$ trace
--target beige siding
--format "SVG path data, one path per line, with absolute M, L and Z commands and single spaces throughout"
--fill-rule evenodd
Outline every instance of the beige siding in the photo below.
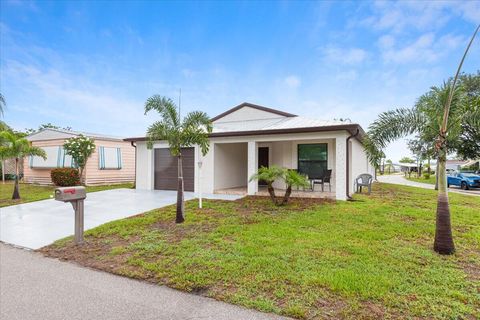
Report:
M 88 161 L 85 171 L 86 185 L 103 184 L 112 184 L 126 182 L 133 182 L 135 174 L 135 148 L 131 146 L 130 142 L 98 140 L 95 140 L 96 148 L 95 152 Z M 110 147 L 120 147 L 122 155 L 122 169 L 114 170 L 100 170 L 98 163 L 98 155 L 97 151 L 99 146 Z M 27 158 L 24 163 L 24 180 L 28 183 L 51 184 L 50 169 L 31 169 Z M 43 147 L 52 146 L 62 146 L 65 140 L 49 140 L 47 141 L 34 141 L 31 143 L 35 146 Z
M 87 163 L 86 170 L 86 185 L 105 184 L 111 184 L 127 182 L 133 182 L 135 175 L 135 148 L 131 146 L 130 142 L 107 141 L 97 140 L 95 142 L 96 146 L 96 150 Z M 100 147 L 110 147 L 121 148 L 122 165 L 122 169 L 109 169 L 99 170 L 99 161 L 98 148 Z

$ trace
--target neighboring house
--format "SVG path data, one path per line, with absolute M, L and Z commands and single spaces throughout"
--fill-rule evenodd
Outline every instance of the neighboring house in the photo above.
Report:
M 24 160 L 24 181 L 28 183 L 51 184 L 50 172 L 52 168 L 71 167 L 75 167 L 71 157 L 65 154 L 63 146 L 66 139 L 78 136 L 82 134 L 95 140 L 96 149 L 87 162 L 84 178 L 87 185 L 110 184 L 129 182 L 135 181 L 135 149 L 129 142 L 125 142 L 122 138 L 96 134 L 53 129 L 43 129 L 26 137 L 35 146 L 41 147 L 47 154 L 46 161 L 39 157 L 29 157 Z
M 15 159 L 6 159 L 1 161 L 0 162 L 1 169 L 0 171 L 4 172 L 5 175 L 14 175 L 15 173 Z M 20 177 L 23 173 L 23 159 L 20 159 L 19 162 L 19 167 L 18 167 Z
M 467 159 L 466 161 L 462 160 L 447 160 L 446 163 L 446 168 L 447 170 L 451 170 L 460 171 L 462 166 L 466 165 L 469 161 Z
M 267 166 L 275 165 L 300 171 L 312 176 L 325 169 L 332 169 L 332 195 L 341 201 L 347 199 L 347 180 L 350 195 L 353 193 L 354 178 L 363 173 L 374 173 L 374 169 L 369 163 L 361 142 L 364 132 L 359 125 L 345 122 L 316 120 L 248 103 L 244 103 L 212 118 L 214 131 L 210 135 L 210 150 L 204 158 L 198 147 L 183 150 L 185 191 L 198 191 L 200 186 L 203 193 L 222 193 L 233 188 L 242 188 L 244 192 L 252 195 L 258 192 L 258 182 L 248 180 L 262 165 Z M 125 139 L 136 143 L 136 188 L 141 189 L 162 189 L 177 190 L 177 160 L 171 156 L 166 142 L 162 141 L 155 142 L 152 150 L 147 149 L 146 137 Z

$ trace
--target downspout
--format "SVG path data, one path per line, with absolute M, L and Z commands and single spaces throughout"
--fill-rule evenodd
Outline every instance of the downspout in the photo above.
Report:
M 350 177 L 348 176 L 350 175 L 349 172 L 350 163 L 349 158 L 349 140 L 359 135 L 359 129 L 357 128 L 355 133 L 346 138 L 346 193 L 347 199 L 348 201 L 352 201 L 353 199 L 349 194 L 350 185 L 349 182 Z
M 136 189 L 136 181 L 137 159 L 137 153 L 136 144 L 135 146 L 134 141 L 131 141 L 131 146 L 135 148 L 135 166 L 134 181 L 133 188 Z

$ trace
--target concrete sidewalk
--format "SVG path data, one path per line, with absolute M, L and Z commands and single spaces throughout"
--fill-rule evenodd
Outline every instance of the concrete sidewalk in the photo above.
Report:
M 163 320 L 172 319 L 260 319 L 288 319 L 275 315 L 262 313 L 191 294 L 185 293 L 164 287 L 129 279 L 44 257 L 40 254 L 16 248 L 0 243 L 0 318 L 12 320 L 19 319 L 42 320 L 71 319 L 101 319 L 106 320 L 159 319 Z
M 377 179 L 379 182 L 395 184 L 410 186 L 434 190 L 435 186 L 431 184 L 417 182 L 406 179 L 403 175 L 391 174 L 393 175 L 377 175 Z M 459 188 L 453 186 L 448 189 L 449 192 L 458 193 L 468 195 L 476 196 L 480 196 L 480 189 L 463 190 Z

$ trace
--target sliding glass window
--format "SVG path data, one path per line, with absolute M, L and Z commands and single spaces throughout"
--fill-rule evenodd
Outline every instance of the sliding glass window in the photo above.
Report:
M 308 175 L 310 179 L 319 178 L 323 177 L 323 173 L 327 168 L 328 151 L 326 142 L 321 144 L 298 144 L 298 170 L 300 173 Z

